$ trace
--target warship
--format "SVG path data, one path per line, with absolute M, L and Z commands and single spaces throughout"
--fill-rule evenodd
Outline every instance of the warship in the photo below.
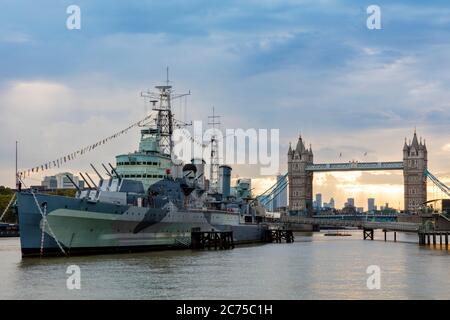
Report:
M 89 177 L 91 184 L 85 179 L 88 187 L 81 189 L 74 183 L 77 190 L 75 197 L 53 195 L 28 189 L 18 191 L 16 204 L 18 215 L 22 257 L 37 256 L 84 254 L 92 254 L 190 248 L 192 243 L 192 232 L 206 231 L 231 232 L 234 244 L 242 244 L 262 241 L 264 236 L 264 228 L 259 219 L 262 209 L 255 201 L 251 201 L 250 190 L 245 190 L 237 195 L 230 194 L 231 167 L 223 165 L 216 170 L 221 175 L 217 181 L 207 180 L 204 175 L 206 162 L 202 159 L 194 159 L 189 163 L 184 164 L 179 161 L 172 161 L 172 134 L 175 121 L 171 109 L 171 102 L 176 96 L 168 84 L 156 87 L 156 93 L 151 95 L 155 117 L 154 121 L 142 125 L 138 151 L 126 154 L 116 155 L 116 166 L 110 165 L 110 169 L 103 165 L 107 175 L 105 178 L 92 166 L 99 178 L 98 185 Z

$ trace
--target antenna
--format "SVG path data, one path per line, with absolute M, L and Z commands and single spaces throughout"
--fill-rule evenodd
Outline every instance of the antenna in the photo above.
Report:
M 211 137 L 211 141 L 210 142 L 211 146 L 210 173 L 210 191 L 217 191 L 217 186 L 219 178 L 219 153 L 218 155 L 219 147 L 217 138 L 215 132 Z M 215 109 L 213 106 L 213 111 L 212 116 L 208 116 L 208 125 L 212 125 L 213 131 L 214 133 L 217 125 L 220 125 L 220 116 L 215 116 Z
M 174 125 L 174 120 L 172 110 L 172 101 L 185 96 L 190 95 L 190 93 L 179 94 L 175 94 L 170 84 L 169 75 L 169 67 L 166 68 L 166 84 L 161 86 L 156 86 L 157 92 L 148 91 L 146 92 L 141 92 L 141 96 L 145 99 L 148 99 L 152 104 L 152 110 L 157 112 L 156 127 L 158 134 L 158 144 L 162 153 L 172 156 L 173 146 L 172 136 Z
M 169 68 L 167 65 L 166 70 L 166 85 L 169 86 L 169 81 L 170 83 L 169 78 Z

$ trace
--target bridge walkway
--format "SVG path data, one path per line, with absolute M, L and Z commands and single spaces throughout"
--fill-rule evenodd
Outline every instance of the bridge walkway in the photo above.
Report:
M 417 233 L 420 231 L 421 223 L 399 222 L 378 222 L 372 221 L 350 220 L 322 219 L 313 218 L 297 216 L 298 217 L 281 217 L 280 222 L 287 224 L 308 224 L 321 226 L 342 227 L 347 227 L 363 229 L 372 229 L 370 230 L 380 229 L 388 231 L 409 232 Z

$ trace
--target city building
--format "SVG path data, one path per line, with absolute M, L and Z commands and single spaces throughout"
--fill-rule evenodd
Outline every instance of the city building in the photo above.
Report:
M 329 206 L 329 208 L 334 209 L 335 207 L 335 201 L 333 197 L 330 199 Z
M 318 210 L 321 210 L 322 208 L 322 195 L 321 193 L 317 193 L 316 196 L 315 204 L 315 208 Z
M 331 198 L 329 202 L 324 202 L 322 205 L 322 209 L 335 209 L 335 203 L 334 198 Z
M 84 181 L 79 179 L 79 177 L 73 175 L 73 174 L 66 172 L 62 173 L 59 173 L 53 176 L 46 176 L 41 183 L 41 186 L 45 187 L 47 189 L 73 189 L 77 188 L 75 187 L 67 176 L 69 176 L 78 187 L 82 189 L 84 188 Z
M 41 183 L 41 186 L 45 188 L 46 189 L 57 189 L 58 187 L 58 182 L 56 178 L 56 176 L 46 176 Z
M 373 198 L 368 198 L 368 211 L 369 213 L 373 213 L 376 209 L 375 203 L 375 199 Z
M 348 198 L 346 203 L 346 207 L 347 206 L 355 207 L 355 202 L 354 198 Z

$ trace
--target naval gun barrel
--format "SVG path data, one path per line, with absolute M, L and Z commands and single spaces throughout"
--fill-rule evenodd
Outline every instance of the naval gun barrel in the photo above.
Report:
M 79 192 L 81 192 L 81 189 L 79 187 L 67 173 L 66 175 L 65 175 L 74 186 L 77 190 Z

